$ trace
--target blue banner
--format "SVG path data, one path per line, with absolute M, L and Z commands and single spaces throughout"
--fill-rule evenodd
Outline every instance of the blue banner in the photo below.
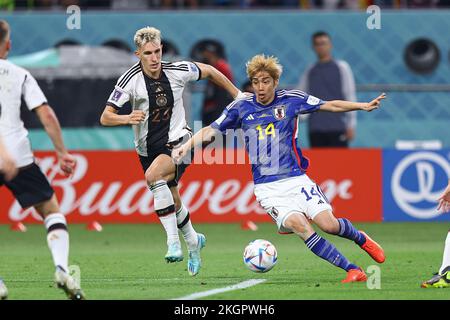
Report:
M 450 213 L 437 212 L 437 200 L 445 189 L 450 178 L 450 149 L 438 151 L 409 151 L 383 150 L 383 217 L 384 221 L 450 221 Z

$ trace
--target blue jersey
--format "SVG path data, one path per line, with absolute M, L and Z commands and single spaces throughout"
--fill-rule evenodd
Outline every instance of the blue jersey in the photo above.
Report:
M 262 105 L 256 101 L 256 96 L 252 96 L 247 99 L 236 100 L 229 104 L 220 117 L 210 125 L 225 134 L 229 130 L 242 129 L 245 141 L 245 146 L 251 162 L 254 184 L 266 183 L 304 174 L 308 167 L 309 163 L 308 159 L 302 155 L 302 152 L 297 143 L 298 125 L 298 115 L 317 111 L 324 102 L 322 100 L 298 90 L 277 90 L 273 101 L 268 105 Z

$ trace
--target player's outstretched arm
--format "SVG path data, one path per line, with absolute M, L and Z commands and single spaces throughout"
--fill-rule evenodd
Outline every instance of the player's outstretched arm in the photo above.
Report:
M 208 78 L 217 85 L 223 88 L 229 92 L 233 99 L 241 99 L 247 97 L 247 95 L 239 90 L 226 76 L 214 67 L 210 65 L 197 62 L 194 63 L 200 68 L 201 74 L 201 79 Z
M 58 157 L 59 164 L 61 169 L 66 176 L 70 176 L 73 172 L 76 164 L 76 159 L 72 155 L 68 153 L 63 141 L 61 128 L 57 117 L 52 108 L 48 104 L 44 104 L 35 109 L 38 117 L 43 125 L 53 144 Z
M 446 188 L 440 198 L 438 199 L 439 203 L 437 210 L 439 210 L 438 211 L 442 209 L 443 212 L 450 212 L 450 179 Z
M 15 162 L 6 149 L 5 145 L 4 145 L 1 136 L 0 139 L 0 172 L 4 173 L 5 179 L 8 181 L 12 179 L 17 174 L 18 170 Z
M 145 113 L 141 110 L 133 110 L 130 114 L 126 115 L 118 115 L 118 110 L 112 107 L 107 105 L 104 110 L 102 114 L 100 119 L 100 123 L 104 126 L 108 126 L 131 125 L 135 125 L 140 123 L 145 120 Z
M 386 94 L 382 93 L 381 95 L 369 102 L 365 103 L 357 102 L 353 102 L 341 100 L 332 100 L 326 102 L 320 106 L 320 111 L 339 112 L 345 112 L 357 110 L 365 111 L 369 112 L 379 108 L 381 104 L 381 100 L 386 99 Z
M 215 135 L 220 133 L 220 131 L 215 129 L 210 126 L 206 126 L 200 130 L 184 144 L 179 147 L 172 150 L 172 157 L 177 164 L 185 155 L 189 153 L 191 149 L 200 146 L 204 143 L 208 143 L 212 141 Z

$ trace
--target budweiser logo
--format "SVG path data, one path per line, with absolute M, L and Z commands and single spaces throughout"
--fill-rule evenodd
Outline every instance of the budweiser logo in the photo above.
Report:
M 53 186 L 58 192 L 58 198 L 62 213 L 66 215 L 77 212 L 82 216 L 89 216 L 95 214 L 106 216 L 117 214 L 124 216 L 135 214 L 148 215 L 154 212 L 153 203 L 153 196 L 146 184 L 142 174 L 142 180 L 125 183 L 121 181 L 96 181 L 95 172 L 86 177 L 89 171 L 89 161 L 83 154 L 74 154 L 77 160 L 76 170 L 70 179 L 59 174 L 59 166 L 55 157 L 51 156 L 36 159 L 38 164 Z M 235 212 L 240 215 L 247 215 L 253 213 L 264 215 L 264 210 L 260 207 L 253 194 L 253 182 L 235 179 L 221 180 L 216 180 L 212 179 L 200 180 L 190 180 L 187 184 L 179 183 L 180 191 L 183 202 L 193 214 L 200 210 L 206 210 L 213 215 L 225 215 L 231 212 Z M 349 191 L 352 185 L 351 180 L 344 180 L 339 183 L 333 180 L 327 180 L 320 184 L 327 197 L 331 201 L 337 197 L 347 200 L 353 198 Z M 22 221 L 30 215 L 37 220 L 42 220 L 33 208 L 23 210 L 16 200 L 9 209 L 9 219 L 13 221 Z M 86 184 L 85 179 L 89 179 L 87 189 L 81 192 L 77 184 L 82 182 Z M 137 166 L 136 170 L 141 170 Z

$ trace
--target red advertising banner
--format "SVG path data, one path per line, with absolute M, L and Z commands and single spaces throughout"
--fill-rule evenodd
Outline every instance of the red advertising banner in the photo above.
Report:
M 140 164 L 135 151 L 76 151 L 77 165 L 74 175 L 69 179 L 59 173 L 55 155 L 49 152 L 36 152 L 35 156 L 39 165 L 51 182 L 61 206 L 61 210 L 71 223 L 81 223 L 95 221 L 106 223 L 148 223 L 157 221 L 153 206 L 153 197 L 146 185 Z M 305 154 L 310 158 L 311 164 L 308 175 L 320 185 L 333 206 L 336 216 L 349 218 L 353 221 L 382 221 L 381 150 L 359 150 L 305 150 Z M 271 220 L 258 204 L 253 194 L 250 164 L 212 164 L 202 163 L 189 166 L 180 182 L 180 191 L 183 201 L 190 210 L 193 222 L 240 222 L 244 220 L 259 222 Z M 23 210 L 6 187 L 1 187 L 0 192 L 0 223 L 23 222 L 29 223 L 41 221 L 33 208 Z

